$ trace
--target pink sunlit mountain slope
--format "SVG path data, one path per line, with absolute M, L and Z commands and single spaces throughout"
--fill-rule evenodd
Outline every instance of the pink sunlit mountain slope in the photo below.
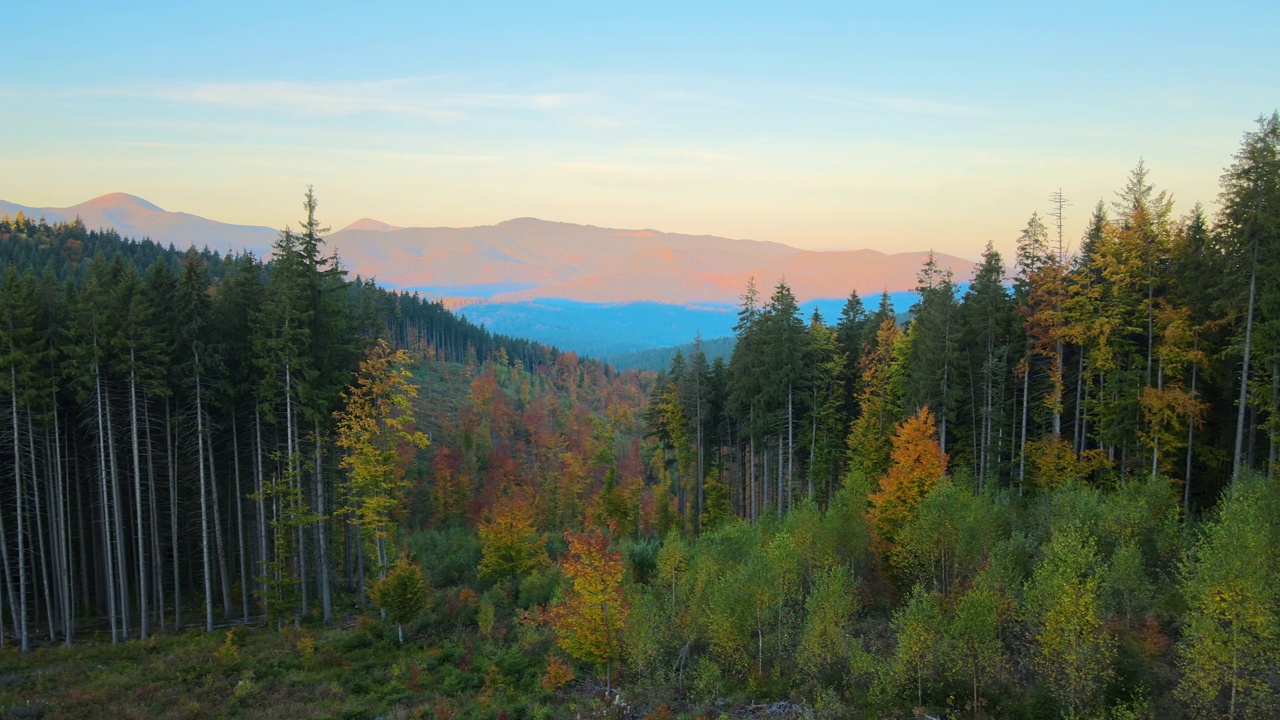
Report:
M 735 303 L 753 275 L 764 299 L 783 276 L 800 300 L 846 297 L 855 287 L 861 295 L 911 289 L 927 254 L 923 252 L 886 254 L 870 250 L 806 251 L 778 243 L 665 233 L 649 230 L 619 230 L 522 218 L 488 226 L 465 228 L 395 228 L 364 219 L 327 237 L 330 245 L 337 247 L 348 268 L 394 287 L 423 289 L 441 295 L 486 297 L 495 302 L 517 302 L 543 298 L 558 298 L 583 302 L 614 303 L 649 301 L 678 304 L 705 302 Z M 974 267 L 971 261 L 937 253 L 938 265 L 953 272 L 958 282 L 968 281 Z
M 266 227 L 228 224 L 181 212 L 168 212 L 141 198 L 123 193 L 111 193 L 68 208 L 53 207 L 37 208 L 0 201 L 0 216 L 15 216 L 20 212 L 31 218 L 43 217 L 50 222 L 70 221 L 78 216 L 89 230 L 113 228 L 123 236 L 137 239 L 148 238 L 163 244 L 171 243 L 178 247 L 205 246 L 221 252 L 251 250 L 261 255 L 269 249 L 278 235 L 277 231 Z
M 784 276 L 800 301 L 845 297 L 855 288 L 862 296 L 911 289 L 927 253 L 921 252 L 887 254 L 870 250 L 808 251 L 777 243 L 641 230 L 623 230 L 522 218 L 487 226 L 463 228 L 401 228 L 365 217 L 328 236 L 329 247 L 337 249 L 349 271 L 397 288 L 416 289 L 449 298 L 482 298 L 488 302 L 509 303 L 551 298 L 590 303 L 655 302 L 682 305 L 705 303 L 736 303 L 753 275 L 763 299 Z M 114 192 L 75 206 L 36 208 L 0 201 L 0 215 L 42 217 L 52 222 L 80 218 L 89 229 L 111 227 L 124 236 L 180 246 L 206 246 L 221 251 L 249 249 L 264 255 L 279 233 L 266 227 L 227 224 L 180 212 L 168 212 L 139 197 Z M 938 254 L 937 261 L 961 282 L 968 281 L 974 264 L 961 258 Z

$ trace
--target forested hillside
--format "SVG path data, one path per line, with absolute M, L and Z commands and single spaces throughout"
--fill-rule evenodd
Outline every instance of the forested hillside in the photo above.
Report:
M 248 254 L 228 257 L 121 239 L 113 233 L 87 232 L 80 222 L 52 225 L 20 217 L 0 221 L 0 251 L 7 267 L 0 285 L 0 359 L 3 366 L 5 491 L 0 498 L 0 527 L 4 585 L 0 637 L 13 635 L 25 650 L 34 636 L 71 643 L 79 624 L 103 622 L 114 641 L 199 621 L 211 629 L 216 619 L 306 616 L 314 606 L 326 620 L 333 616 L 333 588 L 338 581 L 348 584 L 357 546 L 350 485 L 341 467 L 337 414 L 361 360 L 379 338 L 431 365 L 490 363 L 539 380 L 556 370 L 610 377 L 604 367 L 524 341 L 492 335 L 415 296 L 381 290 L 368 281 L 347 279 L 336 256 L 326 254 L 310 194 L 301 232 L 283 232 L 267 265 Z
M 920 271 L 917 303 L 903 328 L 885 303 L 868 313 L 855 292 L 832 324 L 816 313 L 805 321 L 785 281 L 764 301 L 753 284 L 744 292 L 730 361 L 679 354 L 655 384 L 646 416 L 656 444 L 652 472 L 669 487 L 694 544 L 673 536 L 662 546 L 656 582 L 634 601 L 648 624 L 628 647 L 638 665 L 660 678 L 664 667 L 688 667 L 694 688 L 765 687 L 782 694 L 790 677 L 837 706 L 848 701 L 873 717 L 912 706 L 1005 716 L 1134 717 L 1206 716 L 1265 717 L 1275 712 L 1280 638 L 1280 496 L 1275 483 L 1280 404 L 1280 119 L 1273 115 L 1249 136 L 1223 179 L 1220 214 L 1213 223 L 1198 204 L 1180 217 L 1140 162 L 1112 202 L 1099 202 L 1074 252 L 1060 230 L 1031 215 L 1010 265 L 991 246 L 963 296 L 952 276 L 928 261 Z
M 22 646 L 72 641 L 87 646 L 0 658 L 0 704 L 34 704 L 62 718 L 106 706 L 172 716 L 711 717 L 1273 718 L 1280 709 L 1280 492 L 1275 479 L 1280 418 L 1280 116 L 1249 134 L 1222 181 L 1221 210 L 1177 209 L 1140 162 L 1111 202 L 1099 202 L 1078 242 L 1033 213 L 1008 261 L 989 245 L 974 278 L 954 278 L 929 261 L 919 271 L 918 301 L 904 324 L 886 295 L 870 310 L 852 290 L 839 317 L 803 316 L 787 284 L 745 288 L 727 361 L 694 346 L 658 374 L 616 373 L 602 363 L 485 333 L 435 306 L 343 278 L 337 257 L 326 255 L 310 194 L 301 231 L 282 233 L 270 262 L 172 252 L 63 227 L 7 222 L 4 248 L 22 260 L 3 282 L 4 423 L 0 617 Z M 261 628 L 210 633 L 225 618 Z

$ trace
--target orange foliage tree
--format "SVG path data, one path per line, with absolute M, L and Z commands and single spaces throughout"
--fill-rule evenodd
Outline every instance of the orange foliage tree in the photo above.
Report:
M 558 602 L 539 611 L 541 618 L 552 628 L 558 645 L 571 656 L 581 661 L 605 666 L 607 687 L 611 687 L 611 662 L 622 655 L 620 636 L 630 609 L 623 592 L 624 563 L 620 552 L 610 546 L 609 538 L 598 529 L 581 533 L 565 532 L 568 550 L 561 562 L 561 570 L 571 583 Z
M 948 458 L 942 451 L 937 440 L 934 416 L 928 407 L 924 407 L 914 416 L 899 424 L 892 442 L 891 463 L 889 470 L 880 480 L 880 489 L 870 495 L 869 518 L 882 551 L 888 551 L 898 531 L 915 517 L 920 504 L 934 486 L 945 477 Z

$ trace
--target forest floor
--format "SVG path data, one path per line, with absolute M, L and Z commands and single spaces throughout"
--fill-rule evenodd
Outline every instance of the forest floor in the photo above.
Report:
M 25 655 L 10 644 L 0 651 L 0 717 L 71 718 L 365 718 L 560 717 L 563 713 L 539 706 L 538 701 L 555 701 L 551 696 L 521 700 L 509 696 L 505 674 L 479 671 L 468 666 L 481 659 L 473 648 L 425 648 L 416 644 L 397 645 L 394 630 L 375 620 L 363 617 L 347 627 L 330 628 L 285 626 L 282 632 L 266 627 L 242 627 L 206 632 L 156 633 L 146 642 L 131 640 L 112 645 L 102 636 L 71 646 L 36 647 Z M 511 714 L 515 702 L 525 707 L 525 712 Z
M 545 660 L 515 647 L 474 638 L 460 642 L 451 639 L 433 647 L 411 641 L 399 646 L 394 628 L 367 616 L 326 628 L 312 626 L 275 628 L 242 626 L 208 632 L 154 633 L 148 641 L 130 640 L 111 645 L 104 630 L 69 647 L 37 644 L 25 655 L 10 643 L 0 650 L 0 718 L 85 719 L 92 718 L 360 718 L 454 720 L 485 718 L 508 720 L 550 718 L 693 718 L 661 708 L 654 713 L 604 699 L 595 680 L 581 679 L 553 693 L 539 682 Z M 803 717 L 802 708 L 785 702 L 710 713 L 710 717 L 753 718 Z

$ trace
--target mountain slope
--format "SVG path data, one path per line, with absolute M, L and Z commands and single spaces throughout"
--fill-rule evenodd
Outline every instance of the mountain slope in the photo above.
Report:
M 42 217 L 51 222 L 69 222 L 79 217 L 88 229 L 112 228 L 125 238 L 149 238 L 161 244 L 173 244 L 181 249 L 190 246 L 205 247 L 222 252 L 252 250 L 260 255 L 268 251 L 279 233 L 268 227 L 228 224 L 181 212 L 169 212 L 141 198 L 123 193 L 111 193 L 68 208 L 53 207 L 37 208 L 19 205 L 0 200 L 0 216 L 16 217 L 19 212 L 36 219 Z
M 921 252 L 886 254 L 870 250 L 806 251 L 778 243 L 657 232 L 652 230 L 619 230 L 524 218 L 483 227 L 384 229 L 366 221 L 328 236 L 350 268 L 396 288 L 416 289 L 435 294 L 485 297 L 495 302 L 520 302 L 548 297 L 593 303 L 657 302 L 676 304 L 705 303 L 736 303 L 751 276 L 764 296 L 784 276 L 799 299 L 846 297 L 855 287 L 862 294 L 907 290 L 916 284 L 916 275 L 928 254 Z M 961 281 L 968 280 L 974 264 L 961 258 L 939 254 L 936 261 Z
M 550 298 L 589 303 L 657 302 L 671 304 L 736 303 L 751 276 L 764 296 L 783 277 L 800 300 L 846 297 L 852 289 L 864 294 L 911 289 L 926 252 L 887 254 L 871 250 L 807 251 L 778 243 L 642 230 L 625 230 L 521 218 L 493 225 L 465 228 L 401 228 L 365 217 L 328 236 L 328 245 L 339 250 L 347 269 L 395 288 L 420 290 L 436 296 L 484 298 L 491 301 L 511 303 Z M 80 218 L 88 229 L 113 228 L 124 237 L 149 238 L 162 244 L 206 246 L 217 251 L 251 250 L 264 255 L 279 234 L 271 228 L 223 223 L 182 212 L 169 212 L 141 198 L 115 192 L 71 207 L 31 207 L 0 201 L 0 215 L 42 217 L 51 222 Z M 968 280 L 974 264 L 961 258 L 938 254 L 937 261 L 960 281 Z

